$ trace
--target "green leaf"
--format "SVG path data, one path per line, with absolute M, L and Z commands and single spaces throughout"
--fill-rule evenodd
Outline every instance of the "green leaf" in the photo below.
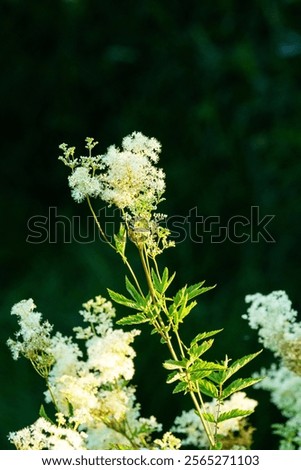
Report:
M 202 341 L 204 342 L 200 345 L 199 346 L 196 344 L 192 347 L 189 350 L 190 355 L 193 357 L 197 358 L 204 354 L 212 345 L 214 340 L 212 339 L 208 340 L 210 341 Z
M 213 447 L 212 445 L 212 450 L 222 450 L 223 446 L 223 445 L 222 441 L 216 441 L 216 443 Z
M 224 330 L 222 329 L 218 329 L 220 330 L 215 330 L 198 334 L 191 342 L 191 346 L 192 346 L 198 342 L 204 339 L 208 338 L 217 334 L 222 331 Z
M 213 362 L 209 361 L 205 361 L 201 359 L 196 359 L 191 366 L 189 370 L 192 372 L 197 372 L 195 371 L 201 370 L 214 371 L 224 369 L 224 366 L 220 364 Z
M 181 376 L 181 375 L 178 371 L 174 371 L 169 374 L 168 375 L 166 381 L 167 384 L 170 384 L 176 381 L 176 380 L 180 380 Z
M 121 294 L 115 292 L 110 289 L 108 289 L 108 292 L 112 300 L 119 304 L 124 305 L 130 308 L 137 309 L 137 303 L 132 300 L 127 298 Z
M 188 384 L 184 382 L 181 382 L 177 384 L 175 388 L 174 388 L 172 393 L 174 394 L 177 393 L 184 391 L 185 393 L 187 390 Z
M 187 363 L 187 359 L 182 359 L 181 361 L 169 359 L 163 363 L 163 367 L 168 370 L 173 370 L 185 368 Z
M 188 299 L 190 300 L 195 297 L 200 295 L 216 287 L 217 286 L 202 287 L 205 282 L 206 281 L 203 281 L 201 282 L 188 287 L 187 289 Z
M 187 287 L 187 285 L 180 289 L 173 298 L 173 304 L 169 308 L 169 315 L 174 321 L 175 326 L 177 329 L 179 322 L 180 324 L 183 320 L 197 304 L 195 300 L 189 304 L 188 301 L 201 294 L 213 288 L 214 287 L 208 287 L 204 288 L 200 287 L 206 282 L 204 280 L 203 282 L 195 284 L 191 286 Z
M 252 360 L 259 355 L 262 351 L 261 349 L 260 351 L 256 352 L 256 353 L 244 356 L 241 358 L 235 361 L 230 365 L 225 373 L 226 378 L 224 379 L 226 380 Z
M 211 374 L 211 370 L 203 370 L 199 369 L 201 370 L 195 370 L 197 371 L 190 372 L 190 376 L 191 380 L 195 382 L 206 377 L 209 377 Z
M 114 236 L 116 251 L 124 258 L 125 258 L 126 238 L 126 229 L 124 224 L 122 223 L 121 222 L 120 227 L 118 234 L 114 234 Z
M 206 421 L 210 422 L 215 423 L 215 418 L 213 414 L 209 413 L 205 413 L 207 412 L 203 413 L 202 412 L 202 416 Z
M 154 269 L 152 267 L 151 271 L 151 275 L 154 287 L 157 292 L 161 293 L 161 283 L 158 276 L 157 275 Z
M 224 399 L 228 397 L 234 393 L 238 391 L 253 385 L 258 382 L 262 380 L 261 378 L 247 378 L 243 379 L 238 379 L 234 381 L 222 391 L 221 399 Z
M 74 409 L 72 403 L 67 399 L 68 404 L 68 408 L 69 416 L 70 417 L 74 416 Z
M 183 304 L 183 302 L 187 303 L 187 296 L 185 297 L 186 290 L 186 286 L 182 288 L 176 293 L 176 294 L 173 298 L 173 304 L 176 308 L 177 307 Z
M 213 371 L 210 376 L 210 379 L 219 385 L 223 384 L 224 382 L 224 381 L 225 367 L 223 370 L 219 371 Z
M 162 293 L 164 293 L 168 288 L 172 282 L 176 274 L 175 272 L 172 274 L 170 278 L 169 277 L 169 272 L 167 267 L 165 267 L 163 272 L 162 279 Z
M 211 382 L 203 379 L 198 381 L 198 385 L 201 392 L 207 396 L 211 397 L 212 398 L 218 398 L 218 390 L 216 386 Z
M 219 423 L 226 420 L 235 418 L 240 417 L 244 417 L 248 416 L 253 413 L 254 410 L 248 410 L 234 409 L 229 411 L 221 413 L 218 417 L 217 422 Z
M 178 313 L 178 323 L 181 323 L 183 320 L 197 304 L 196 300 L 187 305 L 184 305 L 186 304 L 186 300 L 185 300 L 185 304 L 181 307 Z
M 43 403 L 40 407 L 39 412 L 39 416 L 43 418 L 52 424 L 54 424 L 54 423 L 48 416 L 43 405 Z
M 133 325 L 138 324 L 145 323 L 149 321 L 149 319 L 143 314 L 137 313 L 139 314 L 135 314 L 127 316 L 122 318 L 116 322 L 119 325 L 123 325 L 121 326 L 128 325 Z
M 172 282 L 174 278 L 176 273 L 172 273 L 174 274 L 169 278 L 169 272 L 167 267 L 165 267 L 162 275 L 162 279 L 160 281 L 160 279 L 152 267 L 151 274 L 154 286 L 157 292 L 163 294 L 167 289 Z
M 146 304 L 146 300 L 137 290 L 134 286 L 129 280 L 126 275 L 125 279 L 126 287 L 127 290 L 135 301 L 136 301 L 137 306 L 140 306 L 140 308 L 144 308 Z

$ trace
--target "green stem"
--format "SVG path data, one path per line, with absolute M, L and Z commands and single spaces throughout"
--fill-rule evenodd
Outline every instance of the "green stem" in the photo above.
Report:
M 95 213 L 89 197 L 90 196 L 87 196 L 87 200 L 89 207 L 100 233 L 103 238 L 114 251 L 117 252 L 116 247 L 110 242 L 102 229 L 102 228 L 99 222 Z M 131 266 L 126 257 L 127 256 L 122 256 L 123 261 L 127 267 L 133 279 L 140 294 L 143 295 L 143 291 L 142 290 L 135 274 Z
M 218 428 L 218 418 L 220 414 L 221 402 L 220 398 L 219 397 L 218 401 L 216 413 L 215 431 L 214 435 L 215 439 L 216 439 Z M 219 394 L 221 398 L 222 395 L 222 385 L 221 383 L 219 389 Z
M 109 241 L 107 237 L 103 231 L 101 226 L 98 220 L 91 203 L 89 196 L 86 196 L 89 207 L 90 210 L 92 214 L 96 224 L 104 240 L 115 250 L 115 248 L 113 244 Z
M 150 269 L 149 265 L 145 258 L 146 254 L 143 246 L 137 245 L 141 261 L 145 275 L 147 283 L 150 293 L 153 305 L 156 306 L 158 302 L 151 278 Z M 166 327 L 161 317 L 160 312 L 158 312 L 153 322 L 153 325 L 161 336 L 166 342 L 170 341 L 168 333 L 166 330 Z
M 207 422 L 203 417 L 203 414 L 202 407 L 204 410 L 204 403 L 201 395 L 198 389 L 198 397 L 200 401 L 202 408 L 199 405 L 198 401 L 193 391 L 190 391 L 190 395 L 195 405 L 197 411 L 200 418 L 206 434 L 210 444 L 210 447 L 213 448 L 215 447 L 215 440 L 211 433 Z
M 139 243 L 139 245 L 137 245 L 140 258 L 148 286 L 153 303 L 156 304 L 156 297 L 152 281 L 149 269 L 149 267 L 145 259 L 143 244 L 142 247 Z
M 213 448 L 215 447 L 215 440 L 210 431 L 208 424 L 204 418 L 203 417 L 203 413 L 201 408 L 198 402 L 195 392 L 191 391 L 189 393 L 200 418 L 206 434 L 210 444 L 210 447 Z M 169 349 L 172 356 L 174 360 L 178 361 L 178 358 L 170 341 L 170 339 L 167 343 Z M 204 403 L 201 395 L 198 389 L 198 397 L 200 401 L 202 407 L 204 410 Z

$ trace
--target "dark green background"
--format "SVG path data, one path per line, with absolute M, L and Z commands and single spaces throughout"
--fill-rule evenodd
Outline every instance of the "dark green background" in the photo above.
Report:
M 120 144 L 122 137 L 136 130 L 161 140 L 163 150 L 160 163 L 167 175 L 166 200 L 160 210 L 170 215 L 187 216 L 191 208 L 197 207 L 199 216 L 221 216 L 222 226 L 234 215 L 250 216 L 250 206 L 259 206 L 261 216 L 276 215 L 268 227 L 276 243 L 267 243 L 261 238 L 255 243 L 212 242 L 209 233 L 204 234 L 204 243 L 196 243 L 188 238 L 162 257 L 161 263 L 177 271 L 176 287 L 206 279 L 208 285 L 217 284 L 216 289 L 205 295 L 187 323 L 185 334 L 188 339 L 198 331 L 224 327 L 225 331 L 216 338 L 214 359 L 222 359 L 225 353 L 234 358 L 259 350 L 257 336 L 240 317 L 246 311 L 245 294 L 257 292 L 267 293 L 276 289 L 286 290 L 296 309 L 300 308 L 299 288 L 300 252 L 301 99 L 300 86 L 301 59 L 300 2 L 296 0 L 261 0 L 246 2 L 226 0 L 206 1 L 160 1 L 48 0 L 40 1 L 2 0 L 0 8 L 1 58 L 0 99 L 2 115 L 1 158 L 1 267 L 3 292 L 1 298 L 1 449 L 11 448 L 6 438 L 8 432 L 32 423 L 37 416 L 45 386 L 25 360 L 13 361 L 4 342 L 16 331 L 16 319 L 10 317 L 11 306 L 23 298 L 33 297 L 39 310 L 58 329 L 69 335 L 78 318 L 77 312 L 84 301 L 98 294 L 106 295 L 106 287 L 121 291 L 124 272 L 122 262 L 101 243 L 63 243 L 63 230 L 59 231 L 57 243 L 28 244 L 27 220 L 34 215 L 48 216 L 48 207 L 57 207 L 57 214 L 70 217 L 80 215 L 84 223 L 89 209 L 72 201 L 67 184 L 67 171 L 57 159 L 58 145 L 63 141 L 82 149 L 85 136 L 93 136 L 100 141 L 99 153 L 112 143 Z M 171 396 L 160 364 L 168 354 L 144 327 L 143 334 L 137 341 L 136 375 L 134 380 L 144 416 L 156 415 L 166 430 L 184 405 L 187 410 L 191 404 L 180 396 Z M 266 393 L 250 390 L 249 395 L 260 400 L 258 411 L 251 420 L 256 429 L 254 449 L 278 448 L 278 439 L 270 431 L 271 423 L 282 419 Z M 270 363 L 272 356 L 266 351 L 245 373 L 252 372 Z

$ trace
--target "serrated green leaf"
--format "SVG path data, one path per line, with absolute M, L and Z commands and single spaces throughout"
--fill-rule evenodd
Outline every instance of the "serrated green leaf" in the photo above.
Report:
M 192 346 L 198 342 L 204 339 L 208 338 L 217 334 L 222 331 L 224 330 L 222 329 L 218 329 L 220 330 L 215 330 L 198 334 L 191 342 L 190 345 Z
M 181 288 L 176 294 L 173 298 L 173 304 L 176 308 L 177 307 L 183 304 L 184 301 L 187 302 L 187 296 L 185 297 L 186 290 L 187 286 Z
M 157 292 L 161 293 L 161 283 L 158 276 L 157 275 L 154 269 L 152 267 L 151 271 L 151 275 L 154 287 Z
M 257 352 L 249 355 L 244 356 L 241 358 L 235 361 L 229 366 L 228 367 L 224 374 L 223 382 L 224 381 L 225 382 L 227 380 L 239 370 L 256 357 L 263 351 L 261 350 Z
M 137 313 L 139 314 L 135 314 L 127 316 L 122 318 L 116 322 L 119 325 L 123 325 L 121 326 L 128 325 L 132 325 L 145 323 L 149 321 L 149 319 L 142 314 Z
M 160 293 L 163 294 L 167 289 L 173 280 L 175 276 L 176 273 L 172 273 L 174 274 L 169 278 L 169 272 L 167 267 L 165 267 L 162 275 L 162 279 L 159 278 L 159 277 L 153 268 L 152 267 L 151 274 L 151 275 L 155 289 Z
M 184 307 L 180 309 L 179 314 L 179 323 L 183 321 L 184 319 L 191 311 L 197 304 L 196 300 L 190 303 L 190 304 L 183 306 Z
M 206 421 L 210 422 L 215 423 L 215 418 L 213 414 L 209 413 L 205 413 L 207 412 L 203 413 L 202 412 L 202 416 Z
M 126 287 L 127 290 L 135 301 L 137 305 L 143 308 L 144 306 L 145 308 L 146 300 L 137 290 L 134 286 L 129 280 L 126 275 L 125 279 Z
M 174 394 L 177 393 L 184 391 L 185 392 L 187 391 L 187 387 L 188 387 L 187 383 L 183 382 L 181 382 L 177 384 L 175 388 L 174 388 L 172 393 Z
M 223 380 L 224 374 L 225 369 L 218 371 L 213 371 L 210 376 L 210 379 L 214 382 L 219 385 L 223 384 Z
M 216 386 L 211 382 L 208 380 L 202 379 L 198 381 L 199 390 L 204 394 L 212 398 L 218 398 L 218 390 Z
M 187 363 L 187 359 L 182 359 L 181 361 L 169 359 L 163 363 L 163 367 L 168 370 L 173 370 L 185 368 Z
M 170 384 L 178 380 L 180 380 L 181 376 L 181 375 L 178 371 L 174 371 L 169 374 L 168 375 L 166 381 L 167 384 Z
M 172 282 L 176 274 L 175 271 L 169 278 L 169 272 L 167 267 L 165 267 L 163 272 L 162 279 L 162 293 L 164 293 L 168 288 Z
M 261 378 L 246 378 L 242 379 L 238 379 L 234 381 L 222 391 L 221 399 L 224 399 L 228 397 L 234 393 L 238 391 L 253 385 L 258 382 L 262 380 Z
M 220 370 L 224 369 L 224 366 L 220 364 L 213 362 L 209 361 L 205 361 L 201 359 L 196 359 L 190 367 L 191 372 L 195 372 L 199 370 L 204 370 L 213 371 Z
M 137 303 L 132 300 L 127 298 L 121 294 L 115 292 L 110 289 L 108 289 L 108 292 L 112 300 L 119 304 L 123 305 L 130 308 L 137 309 Z
M 229 411 L 221 413 L 218 417 L 217 422 L 219 423 L 226 420 L 235 418 L 240 417 L 244 417 L 248 416 L 253 413 L 254 410 L 248 410 L 234 409 Z
M 162 287 L 164 288 L 168 281 L 169 277 L 169 272 L 167 267 L 165 267 L 163 271 L 162 278 Z M 164 290 L 166 290 L 165 288 Z
M 206 377 L 209 377 L 211 374 L 211 370 L 195 370 L 197 371 L 190 372 L 190 374 L 191 380 L 195 382 Z
M 190 300 L 195 297 L 200 295 L 216 287 L 217 286 L 202 287 L 205 282 L 206 281 L 202 281 L 202 282 L 192 285 L 187 288 L 188 299 Z
M 190 356 L 197 358 L 204 354 L 212 345 L 214 341 L 215 340 L 211 339 L 207 341 L 203 341 L 201 345 L 199 345 L 195 344 L 194 346 L 189 349 Z

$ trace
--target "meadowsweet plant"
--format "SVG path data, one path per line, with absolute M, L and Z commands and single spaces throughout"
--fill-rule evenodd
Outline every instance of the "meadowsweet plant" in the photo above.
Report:
M 135 401 L 134 388 L 127 383 L 132 379 L 134 370 L 132 361 L 134 354 L 131 344 L 139 332 L 135 329 L 129 332 L 113 328 L 111 320 L 114 315 L 112 304 L 101 297 L 84 304 L 83 318 L 89 326 L 75 328 L 76 337 L 85 341 L 87 359 L 83 359 L 81 349 L 70 339 L 58 334 L 51 336 L 51 326 L 41 322 L 41 316 L 35 312 L 32 299 L 14 306 L 12 313 L 18 315 L 21 329 L 15 340 L 8 340 L 14 359 L 21 354 L 28 358 L 47 383 L 46 401 L 52 402 L 56 410 L 55 421 L 50 423 L 43 407 L 37 422 L 29 428 L 10 435 L 10 440 L 19 448 L 47 447 L 47 435 L 51 436 L 48 448 L 54 448 L 52 441 L 58 441 L 75 448 L 143 448 L 178 449 L 182 441 L 172 433 L 184 434 L 183 443 L 201 448 L 249 448 L 251 443 L 252 428 L 247 425 L 246 417 L 254 411 L 257 402 L 248 398 L 242 390 L 260 381 L 260 377 L 232 378 L 238 371 L 257 356 L 260 351 L 232 361 L 226 356 L 221 360 L 207 361 L 204 354 L 213 346 L 214 338 L 221 330 L 199 332 L 186 343 L 182 337 L 182 325 L 197 304 L 197 298 L 213 288 L 206 286 L 204 281 L 173 291 L 174 273 L 170 273 L 168 267 L 161 267 L 157 259 L 164 250 L 174 247 L 168 228 L 162 224 L 167 216 L 157 211 L 159 203 L 164 199 L 165 174 L 158 164 L 161 145 L 155 138 L 149 138 L 136 131 L 123 139 L 121 148 L 110 146 L 104 155 L 94 155 L 94 149 L 98 143 L 92 138 L 86 138 L 87 156 L 76 156 L 75 149 L 64 143 L 60 147 L 62 154 L 59 158 L 71 171 L 68 180 L 73 199 L 79 203 L 86 201 L 102 238 L 121 258 L 126 270 L 124 292 L 108 291 L 111 301 L 126 308 L 129 313 L 117 321 L 118 326 L 135 326 L 146 322 L 166 347 L 167 357 L 162 366 L 167 370 L 167 383 L 173 385 L 173 393 L 184 393 L 190 396 L 193 408 L 175 419 L 174 426 L 160 438 L 152 439 L 152 432 L 161 430 L 155 418 L 145 419 L 139 416 L 139 407 Z M 105 203 L 120 210 L 120 224 L 112 238 L 108 237 L 102 222 L 96 215 L 96 208 Z M 128 256 L 128 244 L 133 244 L 142 267 L 143 278 L 137 275 Z M 48 422 L 46 432 L 41 436 L 41 419 Z
M 255 385 L 271 393 L 271 401 L 277 406 L 287 422 L 273 425 L 274 432 L 281 437 L 280 449 L 301 449 L 301 323 L 297 321 L 297 312 L 293 310 L 291 302 L 284 291 L 275 291 L 267 295 L 257 294 L 246 296 L 246 302 L 250 304 L 246 314 L 242 315 L 244 319 L 248 320 L 250 327 L 258 330 L 259 340 L 266 348 L 272 351 L 277 361 L 271 365 L 269 369 L 262 369 L 260 374 L 265 376 L 264 381 Z

